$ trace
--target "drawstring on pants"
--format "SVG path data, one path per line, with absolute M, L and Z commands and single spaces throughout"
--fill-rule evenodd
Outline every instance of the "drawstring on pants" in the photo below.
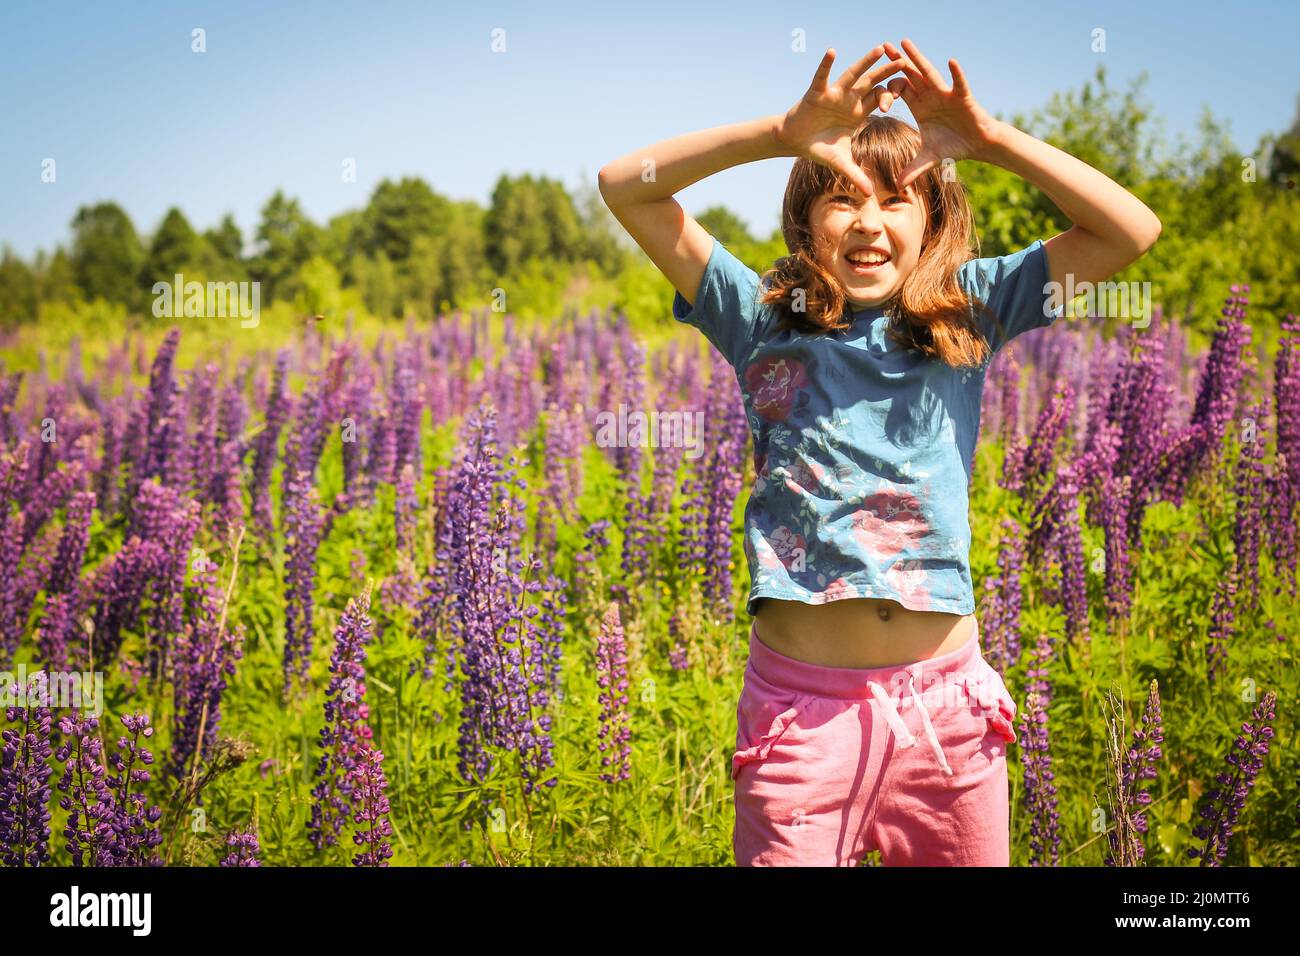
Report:
M 868 686 L 875 699 L 882 705 L 886 720 L 899 742 L 899 746 L 905 748 L 914 745 L 916 741 L 899 714 L 894 701 L 883 687 L 875 681 L 869 681 Z M 915 684 L 916 670 L 912 669 L 908 671 L 909 686 L 921 713 L 926 733 L 940 765 L 947 775 L 952 775 L 953 771 L 947 761 L 939 742 L 921 694 L 917 692 Z

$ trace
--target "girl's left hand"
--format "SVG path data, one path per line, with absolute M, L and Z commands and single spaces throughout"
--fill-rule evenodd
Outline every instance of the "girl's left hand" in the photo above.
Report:
M 907 76 L 893 79 L 887 85 L 888 91 L 904 101 L 917 121 L 923 142 L 917 156 L 901 171 L 898 183 L 900 191 L 922 174 L 945 159 L 981 158 L 994 143 L 997 123 L 976 101 L 956 59 L 948 60 L 954 83 L 950 89 L 941 74 L 909 39 L 903 39 L 902 51 L 887 42 L 884 47 L 891 59 L 901 59 L 899 66 Z

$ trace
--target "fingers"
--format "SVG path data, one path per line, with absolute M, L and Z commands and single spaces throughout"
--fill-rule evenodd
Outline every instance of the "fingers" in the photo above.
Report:
M 898 192 L 902 193 L 911 184 L 923 174 L 938 164 L 938 159 L 923 150 L 899 172 L 896 183 Z
M 914 91 L 906 77 L 899 77 L 891 80 L 887 85 L 887 89 L 895 99 L 902 99 L 906 102 Z
M 856 186 L 862 193 L 864 197 L 871 196 L 874 192 L 874 185 L 863 169 L 853 160 L 851 155 L 841 157 L 836 155 L 837 161 L 830 164 L 832 169 Z
M 894 95 L 883 85 L 877 85 L 869 92 L 869 96 L 874 96 L 875 106 L 883 112 L 887 112 L 894 99 Z
M 945 80 L 940 73 L 921 52 L 917 46 L 909 39 L 903 39 L 903 50 L 913 59 L 924 75 L 940 92 L 950 92 Z
M 953 87 L 954 91 L 958 96 L 965 97 L 970 95 L 970 88 L 967 80 L 956 59 L 949 59 L 949 67 L 953 77 Z
M 815 91 L 824 91 L 831 67 L 835 58 L 835 53 L 833 48 L 828 48 L 821 61 L 816 71 L 812 82 L 810 88 Z
M 890 55 L 900 57 L 899 67 L 904 73 L 911 87 L 910 92 L 917 92 L 928 88 L 932 85 L 929 80 L 907 54 L 900 51 L 891 44 L 886 44 L 887 50 L 892 51 Z
M 840 78 L 836 83 L 842 87 L 848 89 L 853 87 L 871 63 L 875 62 L 881 56 L 884 51 L 883 45 L 877 45 L 850 67 Z

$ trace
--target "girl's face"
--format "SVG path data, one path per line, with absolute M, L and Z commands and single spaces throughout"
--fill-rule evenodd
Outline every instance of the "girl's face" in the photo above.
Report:
M 912 183 L 900 194 L 890 192 L 882 183 L 872 196 L 865 200 L 856 188 L 825 194 L 814 202 L 810 215 L 814 238 L 829 246 L 831 259 L 824 264 L 840 279 L 854 308 L 880 306 L 894 296 L 919 259 L 926 218 L 923 200 Z M 854 263 L 851 259 L 870 255 L 868 249 L 877 250 L 888 258 L 881 264 Z

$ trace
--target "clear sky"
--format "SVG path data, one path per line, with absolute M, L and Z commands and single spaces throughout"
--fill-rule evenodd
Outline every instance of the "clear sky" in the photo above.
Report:
M 1252 151 L 1262 134 L 1289 126 L 1300 89 L 1300 3 L 1279 2 L 947 2 L 912 0 L 882 9 L 863 3 L 669 2 L 640 3 L 286 2 L 124 0 L 76 3 L 5 0 L 0 17 L 0 240 L 24 256 L 69 239 L 69 222 L 81 204 L 112 199 L 123 206 L 143 233 L 154 229 L 168 206 L 177 204 L 197 228 L 209 228 L 230 210 L 249 239 L 264 200 L 282 187 L 317 221 L 363 204 L 381 178 L 420 175 L 443 195 L 486 203 L 498 175 L 532 172 L 594 187 L 597 169 L 619 155 L 679 133 L 787 110 L 802 95 L 826 46 L 837 49 L 836 74 L 876 43 L 910 36 L 937 65 L 957 57 L 984 107 L 1005 118 L 1044 105 L 1053 91 L 1078 90 L 1103 62 L 1111 85 L 1123 91 L 1143 69 L 1150 77 L 1144 91 L 1170 136 L 1191 135 L 1203 104 L 1227 122 L 1237 147 Z M 776 227 L 790 159 L 774 159 L 726 171 L 678 194 L 690 213 L 724 202 L 760 234 Z M 191 52 L 193 29 L 206 30 L 206 53 Z M 1106 30 L 1106 53 L 1091 51 L 1093 29 Z M 56 160 L 56 182 L 41 182 L 42 161 Z M 805 31 L 807 52 L 791 51 L 794 30 Z M 342 163 L 356 162 L 356 182 L 341 182 Z M 504 30 L 505 52 L 492 52 L 495 29 Z

